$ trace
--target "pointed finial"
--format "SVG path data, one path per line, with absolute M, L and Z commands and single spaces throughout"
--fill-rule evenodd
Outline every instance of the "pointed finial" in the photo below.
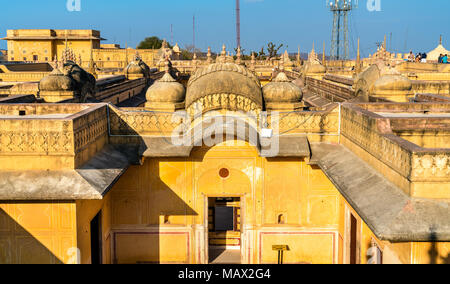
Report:
M 165 68 L 165 72 L 166 74 L 170 73 L 170 64 L 168 58 L 165 58 L 164 63 Z
M 361 64 L 360 49 L 360 39 L 358 38 L 357 54 L 356 65 L 356 73 L 359 73 L 360 71 Z
M 440 37 L 440 43 L 438 44 L 442 45 L 442 42 L 443 38 L 441 34 Z
M 324 41 L 323 43 L 323 48 L 322 61 L 322 65 L 325 65 L 326 56 L 325 55 L 325 50 L 326 46 Z

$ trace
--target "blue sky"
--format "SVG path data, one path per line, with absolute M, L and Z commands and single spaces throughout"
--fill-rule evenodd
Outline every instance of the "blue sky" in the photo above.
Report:
M 235 0 L 158 0 L 81 0 L 81 12 L 69 12 L 66 8 L 66 0 L 15 0 L 2 2 L 0 13 L 0 36 L 4 37 L 7 29 L 34 28 L 75 29 L 96 29 L 101 31 L 106 43 L 120 43 L 123 47 L 127 41 L 130 46 L 136 46 L 144 37 L 154 35 L 171 40 L 170 26 L 173 25 L 174 41 L 183 46 L 192 44 L 192 17 L 196 14 L 196 46 L 205 50 L 209 45 L 217 52 L 224 42 L 229 47 L 236 46 L 235 23 Z M 450 0 L 381 0 L 381 12 L 369 12 L 366 6 L 368 0 L 359 0 L 359 7 L 350 17 L 350 55 L 355 56 L 357 38 L 361 37 L 361 48 L 364 55 L 374 52 L 377 42 L 383 41 L 384 34 L 388 35 L 388 47 L 395 51 L 406 52 L 411 49 L 416 52 L 429 51 L 438 44 L 440 34 L 444 35 L 444 45 L 450 47 L 450 18 L 448 14 L 450 7 Z M 299 44 L 303 53 L 310 50 L 314 41 L 320 51 L 325 40 L 328 54 L 330 46 L 332 22 L 332 14 L 326 7 L 326 0 L 241 0 L 242 44 L 247 53 L 251 50 L 259 50 L 270 41 L 285 44 L 290 52 L 296 52 Z M 6 41 L 0 41 L 0 48 L 6 49 Z M 390 38 L 392 32 L 392 45 Z

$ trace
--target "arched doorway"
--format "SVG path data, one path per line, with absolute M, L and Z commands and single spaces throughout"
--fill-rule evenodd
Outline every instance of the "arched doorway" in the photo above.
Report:
M 224 142 L 213 147 L 199 147 L 194 149 L 191 156 L 194 160 L 198 161 L 194 167 L 195 191 L 198 199 L 203 199 L 203 221 L 204 235 L 202 252 L 204 256 L 204 263 L 238 264 L 247 262 L 246 254 L 249 244 L 247 239 L 246 224 L 251 223 L 253 208 L 255 185 L 257 177 L 257 170 L 260 160 L 257 149 L 246 142 L 238 140 Z

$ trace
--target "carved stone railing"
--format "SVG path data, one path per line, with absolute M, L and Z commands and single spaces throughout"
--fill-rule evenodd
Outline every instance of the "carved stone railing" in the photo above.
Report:
M 113 136 L 164 136 L 171 135 L 175 129 L 182 127 L 188 128 L 189 124 L 182 126 L 182 116 L 173 113 L 155 112 L 137 108 L 129 109 L 124 108 L 120 109 L 112 107 L 110 110 L 110 134 Z M 267 120 L 268 124 L 263 126 L 271 128 L 276 126 L 279 130 L 280 134 L 293 134 L 297 133 L 308 134 L 332 134 L 337 135 L 339 131 L 339 114 L 338 110 L 324 112 L 296 112 L 278 113 L 276 116 L 272 113 L 268 113 L 266 118 L 260 117 L 257 119 L 257 123 Z M 189 120 L 189 115 L 183 118 Z
M 360 147 L 404 177 L 411 181 L 434 181 L 443 180 L 450 181 L 450 149 L 426 149 L 418 146 L 396 135 L 392 131 L 390 119 L 381 116 L 353 105 L 348 104 L 344 104 L 342 110 L 342 135 L 358 146 Z
M 327 134 L 338 134 L 339 130 L 339 113 L 336 109 L 336 111 L 306 112 L 301 112 L 279 113 L 278 118 L 278 125 L 280 134 Z M 271 122 L 270 127 L 272 127 L 273 121 L 273 116 L 269 114 L 269 118 Z
M 7 82 L 37 82 L 49 74 L 49 72 L 11 72 L 9 73 L 0 73 L 0 81 Z
M 5 155 L 30 155 L 34 156 L 43 155 L 63 155 L 68 156 L 74 154 L 73 139 L 73 130 L 71 122 L 66 120 L 44 120 L 34 119 L 30 120 L 16 119 L 0 119 L 0 156 Z
M 94 143 L 99 139 L 107 136 L 108 131 L 107 124 L 108 126 L 107 117 L 107 106 L 106 105 L 93 109 L 88 109 L 76 114 L 77 115 L 72 116 L 73 122 L 74 150 L 76 154 L 82 151 L 87 148 L 90 144 Z
M 320 80 L 308 77 L 306 79 L 306 85 L 309 91 L 313 93 L 321 96 L 333 102 L 343 102 L 347 100 L 351 99 L 355 97 L 354 90 L 350 87 L 346 86 L 346 87 L 342 86 L 339 84 L 323 80 Z
M 107 104 L 95 105 L 41 104 L 18 104 L 16 105 L 0 105 L 0 156 L 63 156 L 65 166 L 79 166 L 88 160 L 107 143 Z M 87 148 L 96 143 L 92 151 Z
M 129 109 L 125 108 L 121 109 L 115 108 L 110 108 L 109 114 L 110 126 L 110 135 L 115 136 L 155 136 L 162 135 L 160 136 L 170 135 L 174 130 L 177 127 L 181 124 L 181 120 L 177 120 L 173 113 L 156 112 L 150 111 L 140 108 L 135 108 Z

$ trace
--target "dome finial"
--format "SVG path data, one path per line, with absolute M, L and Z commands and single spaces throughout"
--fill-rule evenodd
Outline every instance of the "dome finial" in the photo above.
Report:
M 165 72 L 166 74 L 170 73 L 170 63 L 167 57 L 166 56 L 164 63 L 165 68 Z

